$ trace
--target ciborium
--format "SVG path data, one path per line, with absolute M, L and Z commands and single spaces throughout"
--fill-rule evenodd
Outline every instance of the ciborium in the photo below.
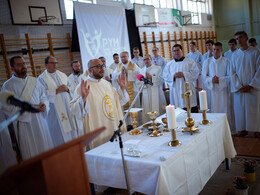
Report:
M 164 135 L 159 131 L 157 131 L 157 129 L 156 125 L 155 120 L 157 117 L 158 113 L 156 111 L 154 112 L 149 112 L 147 113 L 152 121 L 154 122 L 152 122 L 153 128 L 153 132 L 148 134 L 150 137 L 158 137 L 162 135 Z
M 138 112 L 130 112 L 130 115 L 133 120 L 132 125 L 133 123 L 134 129 L 128 133 L 131 135 L 138 135 L 144 133 L 136 128 L 137 127 L 137 123 L 136 118 L 138 114 Z

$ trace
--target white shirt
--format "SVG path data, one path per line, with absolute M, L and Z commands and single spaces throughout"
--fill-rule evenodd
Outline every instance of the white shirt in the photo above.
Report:
M 162 69 L 163 70 L 166 64 L 166 61 L 164 57 L 163 59 L 163 57 L 159 55 L 158 57 L 153 56 L 152 59 L 152 64 L 154 64 L 160 66 Z

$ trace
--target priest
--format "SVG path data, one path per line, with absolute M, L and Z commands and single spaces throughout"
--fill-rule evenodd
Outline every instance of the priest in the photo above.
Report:
M 77 129 L 75 122 L 74 117 L 71 113 L 69 107 L 69 103 L 71 99 L 70 92 L 68 85 L 68 79 L 66 75 L 57 69 L 57 65 L 58 63 L 55 57 L 51 56 L 45 57 L 45 64 L 46 70 L 38 77 L 38 81 L 42 84 L 42 87 L 45 92 L 50 103 L 50 110 L 48 114 L 48 122 L 54 146 L 57 146 L 65 143 L 66 142 L 70 141 L 78 136 Z
M 231 60 L 231 91 L 234 95 L 234 108 L 236 131 L 247 130 L 250 137 L 256 136 L 259 137 L 260 127 L 259 119 L 260 117 L 260 51 L 257 49 L 248 45 L 247 41 L 248 39 L 247 33 L 244 31 L 240 31 L 235 34 L 236 41 L 240 47 L 237 52 L 233 53 Z
M 135 64 L 129 60 L 129 55 L 127 51 L 125 51 L 120 53 L 121 62 L 115 70 L 112 75 L 112 79 L 115 80 L 117 80 L 119 75 L 123 74 L 122 73 L 126 75 L 126 89 L 129 96 L 130 100 L 124 107 L 125 110 L 127 110 L 131 104 L 134 99 L 134 98 L 137 93 L 140 86 L 140 81 L 137 80 L 136 77 L 140 72 L 141 70 L 138 65 Z M 135 104 L 135 107 L 140 107 L 140 98 L 138 98 Z
M 39 108 L 40 112 L 38 113 L 34 113 L 26 112 L 21 115 L 13 124 L 16 136 L 22 157 L 23 160 L 28 159 L 43 152 L 52 149 L 53 145 L 49 130 L 48 125 L 46 120 L 49 109 L 49 103 L 42 89 L 41 84 L 37 81 L 35 77 L 27 76 L 27 68 L 24 59 L 20 56 L 15 56 L 10 59 L 10 65 L 12 70 L 14 74 L 10 79 L 5 82 L 2 88 L 2 91 L 8 91 L 14 93 L 15 95 Z M 19 108 L 11 105 L 3 105 L 4 115 L 11 116 L 18 112 Z
M 190 101 L 191 111 L 194 112 L 198 112 L 197 106 L 196 93 L 194 82 L 198 77 L 199 73 L 199 70 L 196 63 L 195 64 L 194 60 L 190 59 L 184 57 L 182 51 L 182 46 L 179 44 L 175 44 L 172 49 L 175 59 L 168 63 L 164 69 L 163 73 L 163 77 L 166 82 L 170 84 L 170 93 L 172 94 L 170 97 L 170 103 L 175 105 L 177 109 L 178 106 L 179 107 L 185 109 L 186 109 L 186 99 L 181 97 L 184 92 L 185 94 L 185 83 L 188 82 L 189 84 L 189 89 L 193 91 L 193 95 L 190 97 Z
M 121 107 L 129 101 L 129 97 L 125 89 L 125 75 L 121 73 L 118 77 L 118 84 L 121 88 L 117 90 L 112 87 L 111 83 L 103 79 L 104 73 L 104 66 L 99 59 L 91 59 L 88 64 L 88 69 L 89 73 L 88 78 L 84 81 L 82 81 L 80 86 L 77 90 L 77 96 L 70 103 L 71 109 L 73 113 L 79 117 L 81 116 L 84 117 L 84 129 L 86 133 L 90 132 L 100 127 L 104 126 L 108 129 L 102 133 L 93 141 L 91 142 L 89 147 L 92 148 L 96 147 L 110 140 L 109 139 L 117 128 L 119 124 L 119 120 L 123 119 L 123 115 Z M 126 131 L 125 125 L 122 126 L 122 132 Z
M 149 85 L 145 85 L 142 95 L 142 104 L 143 108 L 142 115 L 142 122 L 145 123 L 149 121 L 151 120 L 147 114 L 147 112 L 156 111 L 159 115 L 163 114 L 163 105 L 166 105 L 166 102 L 164 94 L 162 88 L 163 79 L 161 78 L 162 74 L 162 69 L 160 66 L 154 65 L 152 63 L 152 59 L 150 55 L 149 54 L 145 54 L 143 58 L 143 59 L 145 66 L 142 70 L 141 72 L 144 77 L 152 81 L 153 85 L 153 86 Z

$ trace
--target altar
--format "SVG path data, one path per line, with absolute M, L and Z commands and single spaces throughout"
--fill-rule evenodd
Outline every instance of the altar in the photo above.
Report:
M 143 134 L 132 136 L 126 133 L 122 136 L 123 142 L 126 144 L 134 140 L 137 145 L 138 149 L 141 153 L 141 157 L 125 156 L 128 172 L 130 187 L 131 190 L 151 195 L 154 194 L 172 194 L 176 195 L 191 194 L 198 194 L 203 188 L 208 181 L 225 158 L 233 158 L 236 154 L 233 144 L 228 122 L 225 114 L 207 114 L 207 118 L 212 122 L 210 125 L 200 125 L 199 123 L 202 119 L 202 114 L 198 113 L 192 113 L 191 117 L 195 120 L 195 125 L 199 126 L 199 131 L 191 135 L 187 132 L 183 133 L 181 127 L 185 126 L 184 122 L 187 116 L 185 113 L 177 115 L 177 123 L 179 128 L 176 131 L 177 138 L 182 144 L 177 147 L 169 147 L 168 143 L 171 139 L 171 132 L 165 132 L 161 137 L 151 137 L 147 136 L 148 131 L 144 131 Z M 108 186 L 118 188 L 126 189 L 123 166 L 118 142 L 108 142 L 98 147 L 85 153 L 90 182 L 99 185 Z M 163 115 L 157 118 L 158 123 L 166 115 Z

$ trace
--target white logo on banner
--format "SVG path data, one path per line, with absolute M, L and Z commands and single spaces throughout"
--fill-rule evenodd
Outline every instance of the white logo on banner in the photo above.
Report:
M 98 53 L 100 49 L 101 36 L 102 34 L 100 29 L 99 34 L 97 30 L 95 30 L 95 34 L 96 35 L 92 36 L 88 33 L 84 33 L 82 29 L 81 30 L 81 31 L 83 35 L 85 43 L 85 45 L 89 54 L 90 54 L 93 59 Z
M 94 31 L 94 36 L 91 36 L 90 33 L 84 33 L 82 29 L 81 30 L 82 34 L 83 34 L 85 45 L 89 54 L 93 58 L 97 57 L 97 53 L 98 55 L 100 51 L 101 42 L 102 44 L 102 48 L 104 52 L 104 53 L 108 53 L 112 50 L 111 49 L 119 48 L 120 50 L 119 39 L 117 38 L 104 38 L 104 35 L 102 39 L 102 34 L 101 30 L 99 30 L 99 34 L 97 30 Z

